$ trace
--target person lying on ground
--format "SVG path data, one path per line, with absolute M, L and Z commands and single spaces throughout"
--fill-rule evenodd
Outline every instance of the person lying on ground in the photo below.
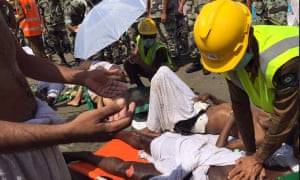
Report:
M 54 64 L 39 57 L 26 54 L 10 31 L 0 12 L 0 81 L 2 84 L 0 87 L 1 100 L 0 109 L 0 179 L 7 179 L 11 180 L 22 179 L 40 179 L 47 180 L 60 179 L 67 180 L 71 179 L 66 165 L 61 153 L 56 145 L 74 142 L 83 142 L 106 141 L 112 138 L 116 133 L 129 125 L 131 121 L 135 107 L 134 102 L 126 106 L 125 101 L 121 99 L 100 110 L 95 110 L 81 113 L 71 121 L 67 123 L 51 108 L 44 102 L 40 101 L 33 94 L 26 79 L 28 77 L 34 79 L 43 81 L 75 84 L 86 86 L 101 96 L 110 97 L 120 96 L 127 91 L 127 87 L 122 83 L 113 79 L 113 76 L 117 75 L 121 72 L 117 70 L 106 71 L 105 69 L 90 71 L 76 70 Z M 103 121 L 107 116 L 113 114 L 119 114 L 119 119 L 109 122 Z
M 126 81 L 126 77 L 125 73 L 121 68 L 120 66 L 104 61 L 95 61 L 85 60 L 87 61 L 82 61 L 80 65 L 77 67 L 75 68 L 83 70 L 87 70 L 92 71 L 90 70 L 100 69 L 113 70 L 117 69 L 117 70 L 121 71 L 121 72 L 120 76 L 115 76 L 116 80 L 122 81 Z M 110 98 L 97 95 L 97 94 L 90 90 L 88 90 L 88 94 L 90 97 L 93 103 L 97 105 L 96 106 L 100 108 L 112 102 L 112 99 Z M 72 106 L 76 107 L 80 105 L 81 105 L 82 99 L 85 96 L 83 90 L 81 86 L 77 88 L 77 90 L 75 95 L 73 99 L 66 104 Z
M 115 137 L 127 143 L 137 149 L 142 149 L 146 151 L 140 151 L 140 156 L 146 157 L 150 163 L 145 163 L 130 161 L 125 161 L 117 157 L 108 157 L 98 156 L 86 151 L 82 152 L 63 152 L 65 159 L 68 163 L 79 160 L 90 163 L 98 167 L 107 172 L 125 179 L 137 180 L 148 179 L 152 180 L 159 179 L 185 179 L 189 178 L 198 179 L 205 179 L 213 177 L 214 180 L 223 178 L 227 176 L 227 172 L 232 168 L 236 159 L 243 156 L 242 153 L 232 151 L 226 148 L 219 148 L 215 146 L 216 136 L 218 135 L 210 135 L 196 134 L 188 136 L 184 136 L 176 133 L 166 132 L 158 137 L 152 137 L 142 134 L 137 131 L 120 131 Z M 288 169 L 284 171 L 266 171 L 266 177 L 273 180 L 276 176 L 290 172 Z
M 61 93 L 64 90 L 65 86 L 63 83 L 56 83 L 52 82 L 38 81 L 37 88 L 35 94 L 36 96 L 42 100 L 47 102 L 49 106 L 53 107 Z
M 149 109 L 147 120 L 147 127 L 141 130 L 141 132 L 150 135 L 156 136 L 165 131 L 171 131 L 186 134 L 196 133 L 219 134 L 221 135 L 218 140 L 217 146 L 221 147 L 224 146 L 231 149 L 237 148 L 242 149 L 244 148 L 240 136 L 234 123 L 234 118 L 232 111 L 231 104 L 217 98 L 210 94 L 205 93 L 201 96 L 197 96 L 175 73 L 166 66 L 161 66 L 151 81 Z M 255 128 L 256 143 L 259 145 L 262 141 L 265 135 L 265 132 L 268 126 L 270 115 L 254 107 L 252 109 L 253 117 L 253 121 Z M 228 136 L 236 137 L 232 141 L 227 142 Z M 205 101 L 211 99 L 214 105 L 211 105 Z

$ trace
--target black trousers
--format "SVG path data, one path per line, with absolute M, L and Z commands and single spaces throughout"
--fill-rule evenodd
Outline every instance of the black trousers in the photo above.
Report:
M 131 84 L 137 84 L 138 87 L 144 87 L 144 85 L 139 77 L 142 76 L 149 79 L 149 82 L 153 76 L 154 75 L 145 72 L 144 69 L 137 64 L 133 64 L 128 61 L 125 61 L 124 64 L 124 68 L 127 74 Z

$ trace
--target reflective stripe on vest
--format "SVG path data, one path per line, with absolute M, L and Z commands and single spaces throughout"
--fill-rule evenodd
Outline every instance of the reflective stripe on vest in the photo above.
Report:
M 154 60 L 155 56 L 154 55 L 159 48 L 165 47 L 163 44 L 156 40 L 155 41 L 154 45 L 148 49 L 147 54 L 145 54 L 143 42 L 140 40 L 140 36 L 136 36 L 138 37 L 136 38 L 139 49 L 139 51 L 141 58 L 147 65 L 152 66 L 152 64 Z M 174 70 L 174 67 L 171 59 L 167 51 L 167 56 L 168 60 L 167 61 L 167 65 L 170 69 Z
M 41 25 L 41 21 L 37 5 L 35 0 L 21 0 L 20 3 L 26 17 L 25 18 L 25 19 L 20 22 L 20 27 L 22 28 L 24 35 L 25 36 L 27 37 L 40 35 L 42 32 Z
M 230 71 L 228 74 L 232 82 L 239 87 L 245 91 L 248 95 L 252 103 L 257 106 L 264 110 L 266 112 L 272 113 L 274 111 L 273 106 L 274 96 L 275 98 L 273 89 L 267 87 L 263 74 L 259 68 L 258 75 L 253 84 L 250 74 L 244 69 L 242 69 L 238 71 Z
M 274 90 L 273 82 L 273 78 L 276 72 L 280 67 L 293 58 L 299 56 L 299 41 L 298 28 L 290 28 L 290 26 L 254 26 L 254 33 L 257 39 L 259 44 L 260 62 L 260 67 L 261 67 L 258 71 L 258 77 L 252 82 L 250 75 L 244 68 L 238 71 L 232 71 L 228 73 L 225 77 L 229 78 L 233 83 L 245 91 L 246 91 L 252 103 L 261 108 L 267 112 L 273 112 Z

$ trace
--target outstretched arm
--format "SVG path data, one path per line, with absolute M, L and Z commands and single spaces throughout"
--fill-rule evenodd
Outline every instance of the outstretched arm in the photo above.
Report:
M 225 125 L 225 126 L 222 130 L 217 140 L 216 145 L 218 147 L 226 147 L 231 149 L 232 148 L 228 147 L 229 143 L 228 145 L 228 138 L 232 129 L 234 125 L 234 118 L 232 113 L 231 112 L 230 118 Z
M 14 152 L 38 148 L 60 144 L 75 142 L 103 142 L 111 139 L 121 130 L 129 125 L 134 114 L 135 104 L 131 103 L 128 109 L 124 100 L 119 100 L 99 110 L 97 109 L 85 112 L 81 114 L 72 121 L 68 123 L 57 125 L 43 125 L 19 123 L 9 122 L 4 120 L 0 120 L 0 125 L 1 129 L 0 136 L 0 153 Z M 115 113 L 119 113 L 119 119 L 108 122 L 104 122 L 104 118 Z
M 117 176 L 121 177 L 125 179 L 148 179 L 151 177 L 156 176 L 162 174 L 158 171 L 157 171 L 153 164 L 149 163 L 143 163 L 131 161 L 125 161 L 119 158 L 115 157 L 107 157 L 99 156 L 95 155 L 90 152 L 89 152 L 83 151 L 85 152 L 64 152 L 63 155 L 67 162 L 80 160 L 83 161 L 90 163 L 104 170 L 105 171 Z
M 96 94 L 107 97 L 115 97 L 124 94 L 127 90 L 127 86 L 123 83 L 114 79 L 115 76 L 119 76 L 123 71 L 116 69 L 108 71 L 104 69 L 98 69 L 91 71 L 75 69 L 71 69 L 66 67 L 60 66 L 39 57 L 26 54 L 16 41 L 17 47 L 17 63 L 21 70 L 25 75 L 34 79 L 49 82 L 56 82 L 63 83 L 76 84 L 85 86 L 95 92 Z

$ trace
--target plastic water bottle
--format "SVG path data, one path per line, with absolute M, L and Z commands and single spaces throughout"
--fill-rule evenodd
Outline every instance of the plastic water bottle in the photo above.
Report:
M 287 17 L 287 23 L 289 26 L 293 26 L 295 23 L 295 15 L 293 14 L 292 3 L 290 0 L 288 2 Z
M 282 167 L 288 167 L 294 172 L 299 172 L 299 163 L 296 157 L 294 156 L 292 147 L 284 143 L 283 143 L 281 147 L 274 152 L 271 157 L 268 158 L 265 162 L 266 165 L 270 166 L 274 166 L 278 165 Z
M 251 12 L 252 16 L 252 20 L 255 24 L 257 16 L 256 15 L 256 3 L 254 0 L 251 5 Z

